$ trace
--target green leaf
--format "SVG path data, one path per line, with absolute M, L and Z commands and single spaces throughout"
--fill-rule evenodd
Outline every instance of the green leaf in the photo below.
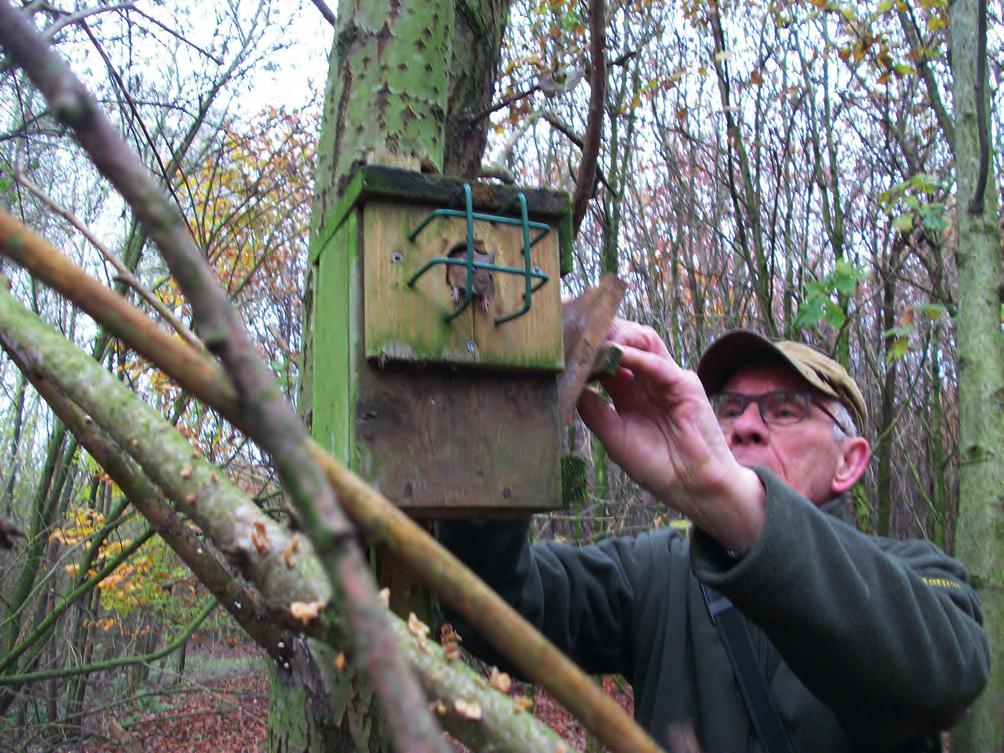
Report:
M 865 276 L 864 271 L 850 264 L 843 260 L 839 260 L 831 276 L 833 286 L 841 295 L 851 295 L 855 292 L 857 285 Z
M 913 333 L 913 326 L 897 326 L 884 331 L 882 334 L 883 337 L 894 337 L 898 339 L 907 338 Z
M 581 25 L 581 20 L 578 14 L 574 9 L 570 9 L 561 19 L 561 24 L 562 30 L 569 33 L 573 31 Z
M 805 286 L 807 301 L 817 297 L 823 297 L 829 293 L 829 286 L 826 280 L 817 280 L 808 282 Z
M 936 202 L 922 206 L 919 210 L 924 227 L 929 230 L 936 232 L 940 232 L 948 227 L 948 223 L 944 218 L 944 205 Z
M 806 299 L 800 307 L 794 323 L 796 327 L 805 329 L 813 326 L 823 317 L 824 298 L 820 296 L 813 296 Z
M 887 363 L 900 359 L 905 356 L 909 349 L 909 339 L 905 337 L 901 338 L 898 338 L 893 342 L 887 355 Z
M 918 190 L 930 195 L 936 193 L 940 187 L 940 181 L 936 176 L 926 173 L 919 173 L 909 178 L 910 185 Z
M 883 14 L 887 13 L 892 10 L 893 6 L 893 0 L 882 0 L 879 4 L 877 8 L 877 14 Z
M 936 303 L 928 303 L 915 307 L 931 320 L 936 320 L 947 314 L 948 311 L 946 306 Z
M 898 231 L 902 233 L 909 233 L 913 227 L 913 216 L 910 212 L 905 214 L 901 215 L 893 222 L 893 227 Z
M 827 298 L 825 301 L 823 319 L 826 323 L 835 329 L 839 329 L 844 324 L 845 320 L 844 312 L 838 304 Z

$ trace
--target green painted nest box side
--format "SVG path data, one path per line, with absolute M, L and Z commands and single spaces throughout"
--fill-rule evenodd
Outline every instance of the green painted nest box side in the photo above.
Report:
M 316 439 L 381 490 L 387 497 L 416 516 L 484 515 L 551 509 L 561 505 L 560 438 L 555 375 L 564 367 L 559 278 L 570 267 L 571 207 L 567 193 L 536 189 L 511 189 L 373 166 L 361 168 L 311 244 L 310 261 L 314 268 L 313 351 L 313 432 Z

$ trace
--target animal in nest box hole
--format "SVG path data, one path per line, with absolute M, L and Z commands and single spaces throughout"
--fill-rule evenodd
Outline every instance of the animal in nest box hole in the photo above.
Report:
M 474 268 L 472 287 L 473 300 L 480 311 L 487 312 L 490 308 L 495 294 L 493 273 L 490 269 Z M 467 281 L 467 270 L 465 266 L 449 264 L 446 271 L 446 281 L 450 291 L 451 300 L 458 308 L 463 300 Z M 475 262 L 494 264 L 496 257 L 495 252 L 488 253 L 482 241 L 476 239 L 473 256 Z M 448 257 L 462 260 L 466 258 L 467 246 L 466 242 L 455 244 L 448 252 Z

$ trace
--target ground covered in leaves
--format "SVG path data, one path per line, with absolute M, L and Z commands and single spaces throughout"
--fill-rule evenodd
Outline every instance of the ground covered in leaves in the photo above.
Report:
M 257 666 L 253 649 L 240 647 L 233 651 L 204 649 L 191 658 L 196 670 L 186 672 L 183 681 L 140 691 L 126 702 L 111 706 L 89 717 L 84 726 L 84 739 L 59 747 L 57 753 L 112 753 L 140 751 L 151 753 L 257 753 L 265 751 L 268 690 L 266 674 Z M 543 691 L 536 689 L 534 696 L 534 714 L 554 729 L 573 747 L 582 750 L 586 742 L 586 730 Z M 630 691 L 607 676 L 603 687 L 630 711 Z M 209 673 L 198 669 L 200 658 L 213 661 L 215 669 Z M 512 692 L 520 692 L 518 684 Z
M 265 748 L 268 683 L 263 672 L 242 672 L 233 675 L 190 686 L 186 684 L 172 690 L 147 696 L 95 717 L 86 730 L 89 736 L 87 740 L 61 749 L 61 753 L 111 753 L 141 751 L 149 753 L 206 753 L 213 750 L 222 753 L 257 753 Z

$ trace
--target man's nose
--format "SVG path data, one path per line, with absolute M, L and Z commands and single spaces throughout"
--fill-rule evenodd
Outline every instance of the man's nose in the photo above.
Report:
M 745 409 L 732 423 L 733 440 L 736 444 L 761 442 L 765 439 L 767 429 L 760 414 L 757 402 L 750 402 Z

